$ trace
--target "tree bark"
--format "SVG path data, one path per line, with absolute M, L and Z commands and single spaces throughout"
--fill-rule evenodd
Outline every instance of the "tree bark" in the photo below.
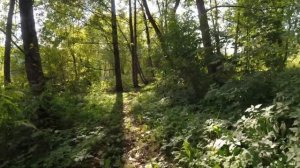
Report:
M 138 73 L 137 58 L 136 41 L 135 32 L 136 34 L 135 28 L 133 26 L 132 6 L 132 2 L 133 1 L 129 0 L 129 19 L 130 37 L 130 46 L 132 61 L 132 80 L 134 88 L 135 88 L 139 87 L 138 82 Z M 134 15 L 134 21 L 135 19 L 136 15 L 135 17 Z
M 169 1 L 167 0 L 165 0 L 163 8 L 163 17 L 161 15 L 161 18 L 163 18 L 163 22 L 164 24 L 162 26 L 164 29 L 164 34 L 167 34 L 168 32 L 168 24 L 169 10 L 168 11 L 169 5 Z
M 141 79 L 146 86 L 148 83 L 149 83 L 144 74 L 142 70 L 139 62 L 137 62 L 138 66 L 138 71 Z
M 180 0 L 176 0 L 173 10 L 173 13 L 176 14 L 176 12 L 180 4 Z
M 74 71 L 75 77 L 74 81 L 75 79 L 75 81 L 78 80 L 78 74 L 77 65 L 77 61 L 75 53 L 73 49 L 72 50 L 72 46 L 69 46 L 69 51 L 72 58 Z
M 221 53 L 220 38 L 219 26 L 218 19 L 219 15 L 218 17 L 218 12 L 217 1 L 215 0 L 214 1 L 215 5 L 214 3 L 216 9 L 215 10 L 214 14 L 215 16 L 215 21 L 214 30 L 215 34 L 214 34 L 216 42 L 216 51 L 217 55 L 219 55 L 220 57 Z
M 198 14 L 200 22 L 200 30 L 202 35 L 202 39 L 204 48 L 204 60 L 206 67 L 207 65 L 208 72 L 209 74 L 213 74 L 217 72 L 217 67 L 219 66 L 215 63 L 216 61 L 214 57 L 213 48 L 211 41 L 211 37 L 210 32 L 207 15 L 204 3 L 204 0 L 196 0 L 197 10 L 198 8 Z
M 281 64 L 279 68 L 280 68 L 280 70 L 284 69 L 284 68 L 286 65 L 287 59 L 288 61 L 289 51 L 289 38 L 287 38 L 285 44 L 285 50 L 283 59 Z M 288 19 L 288 28 L 287 33 L 289 37 L 290 35 L 292 26 L 292 22 L 290 16 Z
M 20 0 L 19 3 L 20 12 L 21 24 L 21 28 L 23 41 L 23 45 L 25 54 L 25 67 L 29 83 L 32 90 L 37 93 L 41 93 L 43 91 L 45 82 L 44 76 L 42 68 L 41 59 L 39 51 L 39 46 L 36 32 L 35 28 L 35 24 L 33 12 L 33 0 Z
M 116 86 L 115 90 L 118 92 L 122 92 L 123 90 L 121 74 L 120 58 L 118 42 L 117 22 L 116 14 L 115 1 L 116 0 L 111 0 L 111 16 L 112 32 L 113 46 L 114 56 L 115 76 L 116 82 Z
M 155 32 L 158 37 L 160 42 L 164 41 L 163 40 L 162 34 L 159 28 L 150 12 L 147 2 L 147 0 L 142 0 L 143 5 L 145 9 L 146 14 L 149 20 L 149 21 L 154 29 Z
M 6 37 L 5 44 L 4 61 L 4 84 L 6 85 L 10 83 L 11 83 L 10 68 L 10 55 L 11 51 L 12 33 L 12 23 L 13 15 L 15 4 L 15 0 L 10 0 L 8 15 L 6 26 Z
M 137 71 L 139 74 L 141 78 L 143 83 L 146 84 L 148 84 L 148 81 L 144 75 L 143 71 L 142 73 L 142 68 L 141 68 L 138 56 L 138 50 L 137 50 L 138 48 L 137 35 L 138 37 L 137 32 L 137 0 L 134 0 L 134 44 L 135 48 L 133 49 L 135 49 L 134 53 L 135 59 L 135 65 L 137 69 Z
M 240 14 L 238 10 L 237 13 L 238 11 L 237 16 L 237 23 L 235 31 L 235 35 L 234 50 L 234 56 L 237 56 L 238 50 L 238 39 L 240 30 L 239 25 L 240 27 Z
M 14 41 L 11 39 L 11 43 L 21 52 L 24 54 L 25 54 L 24 50 Z M 0 31 L 6 35 L 6 31 L 4 31 L 4 30 L 0 28 Z M 14 35 L 12 34 L 11 34 L 12 36 Z M 16 38 L 15 35 L 14 37 Z
M 144 9 L 143 5 L 141 3 L 141 7 L 143 14 L 143 20 L 145 28 L 146 37 L 147 43 L 147 50 L 148 54 L 147 61 L 148 66 L 150 69 L 151 75 L 153 79 L 155 76 L 155 74 L 153 70 L 153 64 L 151 56 L 151 44 L 150 35 L 149 28 L 146 15 Z

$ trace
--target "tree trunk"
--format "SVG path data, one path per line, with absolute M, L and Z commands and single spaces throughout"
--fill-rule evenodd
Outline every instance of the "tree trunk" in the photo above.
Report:
M 237 23 L 235 31 L 235 35 L 234 50 L 234 56 L 237 56 L 238 50 L 238 40 L 240 28 L 239 29 L 240 23 L 240 14 L 238 10 L 237 13 L 238 11 L 237 16 Z
M 20 0 L 19 3 L 20 12 L 21 24 L 21 28 L 23 41 L 23 45 L 25 54 L 25 67 L 27 75 L 28 80 L 32 90 L 37 93 L 41 93 L 43 91 L 45 82 L 44 76 L 42 68 L 41 59 L 39 51 L 39 46 L 36 32 L 35 28 L 35 24 L 33 12 L 33 0 Z
M 213 74 L 217 72 L 217 69 L 218 65 L 216 64 L 216 60 L 214 55 L 213 52 L 213 47 L 212 47 L 210 31 L 208 21 L 207 15 L 204 3 L 204 0 L 196 0 L 196 4 L 197 6 L 200 23 L 200 30 L 202 35 L 202 39 L 204 48 L 204 60 L 206 67 L 207 65 L 208 72 L 209 74 Z
M 173 10 L 174 15 L 175 15 L 178 8 L 180 4 L 180 0 L 176 0 L 175 3 Z
M 11 39 L 11 43 L 21 52 L 24 54 L 25 54 L 24 49 L 23 51 L 22 47 L 19 46 L 16 42 Z M 6 31 L 0 28 L 0 31 L 6 35 Z M 13 34 L 11 34 L 12 35 L 13 37 Z M 14 36 L 14 37 L 15 37 L 16 36 Z
M 215 23 L 214 28 L 216 44 L 216 52 L 219 57 L 221 54 L 220 38 L 219 26 L 218 19 L 219 15 L 218 17 L 218 9 L 217 2 L 218 1 L 214 0 L 215 10 L 214 14 L 215 16 Z
M 70 46 L 68 46 L 70 54 L 72 58 L 74 71 L 75 77 L 74 81 L 75 79 L 75 81 L 78 80 L 78 74 L 77 65 L 77 61 L 75 53 L 73 49 L 72 50 L 72 46 L 68 45 Z
M 133 1 L 129 0 L 129 19 L 130 37 L 130 41 L 132 62 L 132 79 L 133 85 L 135 88 L 139 87 L 138 82 L 138 74 L 137 57 L 136 42 L 135 37 L 135 33 L 136 33 L 134 28 L 133 25 L 132 17 L 133 19 L 132 12 L 132 2 Z M 135 17 L 134 15 L 134 19 L 135 21 Z
M 115 0 L 111 0 L 111 15 L 112 33 L 113 44 L 114 58 L 114 66 L 115 72 L 116 84 L 116 88 L 115 88 L 117 92 L 122 92 L 123 90 L 121 75 L 120 57 L 118 43 L 118 39 L 117 24 L 116 11 L 115 4 Z
M 169 13 L 168 9 L 169 5 L 169 1 L 167 0 L 165 0 L 164 4 L 163 8 L 164 6 L 163 11 L 163 18 L 162 16 L 160 17 L 164 19 L 163 22 L 164 23 L 162 27 L 164 27 L 164 34 L 167 34 L 168 32 L 168 19 L 169 15 L 168 17 Z
M 148 66 L 150 69 L 151 75 L 153 79 L 155 76 L 155 74 L 153 70 L 153 63 L 151 57 L 151 44 L 150 35 L 148 23 L 147 22 L 147 18 L 143 7 L 141 4 L 141 8 L 143 13 L 143 20 L 145 28 L 146 37 L 147 41 L 147 48 L 148 52 L 147 50 L 148 54 L 147 61 Z
M 285 46 L 285 50 L 283 59 L 281 64 L 279 68 L 280 68 L 280 70 L 284 69 L 284 68 L 286 65 L 287 59 L 288 61 L 289 51 L 289 38 L 291 31 L 292 25 L 291 18 L 288 18 L 288 28 L 287 32 L 288 36 L 287 34 L 288 38 L 286 39 Z
M 150 12 L 147 2 L 147 0 L 142 0 L 143 5 L 145 9 L 145 11 L 149 20 L 149 21 L 154 29 L 155 32 L 158 37 L 160 42 L 163 42 L 163 39 L 162 34 L 153 17 Z
M 135 65 L 137 69 L 138 74 L 139 73 L 143 83 L 146 84 L 148 84 L 148 82 L 142 71 L 139 60 L 138 55 L 138 50 L 137 50 L 138 48 L 137 35 L 138 37 L 137 32 L 137 0 L 134 0 L 134 47 L 135 45 L 134 51 L 135 61 Z
M 143 83 L 146 85 L 149 83 L 144 74 L 142 70 L 139 62 L 137 62 L 138 66 L 138 69 L 140 77 Z
M 11 50 L 12 32 L 12 21 L 15 4 L 15 0 L 10 0 L 8 15 L 6 27 L 6 37 L 5 44 L 4 61 L 4 84 L 6 85 L 10 83 L 11 83 L 10 68 L 10 56 Z
M 159 28 L 150 12 L 148 5 L 146 0 L 142 0 L 144 8 L 145 8 L 145 13 L 146 13 L 149 20 L 149 21 L 154 29 L 155 32 L 157 36 L 161 46 L 162 51 L 165 57 L 169 63 L 171 67 L 175 67 L 175 64 L 171 58 L 170 54 L 169 54 L 167 45 L 163 36 L 163 34 L 161 30 Z

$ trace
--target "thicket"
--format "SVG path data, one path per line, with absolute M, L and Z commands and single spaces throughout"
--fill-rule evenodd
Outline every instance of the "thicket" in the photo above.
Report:
M 120 147 L 110 146 L 109 143 L 116 144 L 115 139 L 122 132 L 118 132 L 118 123 L 120 123 L 121 117 L 119 106 L 122 102 L 119 101 L 115 102 L 117 98 L 115 94 L 111 93 L 104 93 L 103 88 L 101 84 L 96 84 L 85 90 L 76 89 L 80 92 L 68 91 L 63 91 L 56 86 L 49 86 L 43 94 L 38 96 L 30 94 L 28 91 L 16 89 L 12 85 L 10 89 L 6 88 L 1 90 L 0 123 L 0 157 L 1 167 L 72 167 L 83 166 L 90 167 L 92 161 L 91 155 L 95 150 L 97 146 L 102 146 L 103 164 L 109 167 L 111 161 L 122 151 L 121 147 L 122 143 L 119 142 Z M 118 157 L 114 160 L 121 160 Z M 73 90 L 73 86 L 68 89 Z
M 149 126 L 154 139 L 163 147 L 159 149 L 176 162 L 178 167 L 291 167 L 299 167 L 299 148 L 299 111 L 300 106 L 299 101 L 300 91 L 298 87 L 300 77 L 298 68 L 279 73 L 263 72 L 232 80 L 220 87 L 212 85 L 205 98 L 197 103 L 193 103 L 188 106 L 185 98 L 190 96 L 189 90 L 185 89 L 181 92 L 174 92 L 167 94 L 161 94 L 161 92 L 153 92 L 146 89 L 135 102 L 134 107 L 135 116 L 138 121 Z M 151 87 L 158 88 L 163 87 L 159 85 Z M 175 84 L 174 88 L 183 88 Z

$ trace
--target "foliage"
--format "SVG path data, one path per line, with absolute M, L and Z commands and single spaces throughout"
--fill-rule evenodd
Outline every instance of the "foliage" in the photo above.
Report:
M 172 0 L 164 1 L 131 1 L 137 4 L 136 28 L 133 45 L 128 24 L 128 1 L 120 1 L 117 6 L 117 23 L 122 79 L 125 93 L 113 93 L 116 68 L 112 40 L 110 1 L 105 0 L 67 1 L 35 1 L 35 25 L 40 43 L 39 50 L 45 76 L 45 89 L 37 95 L 28 90 L 30 81 L 26 77 L 24 64 L 28 59 L 17 45 L 22 48 L 18 14 L 14 15 L 13 36 L 14 45 L 11 52 L 11 84 L 0 83 L 0 167 L 24 168 L 29 167 L 63 167 L 126 167 L 125 162 L 134 160 L 141 164 L 133 166 L 161 167 L 300 167 L 300 103 L 300 86 L 299 53 L 300 33 L 299 19 L 300 7 L 298 1 L 288 0 L 267 1 L 263 0 L 236 0 L 234 5 L 228 0 L 204 1 L 208 17 L 207 32 L 199 28 L 199 20 L 195 2 L 191 0 L 183 1 Z M 138 55 L 138 70 L 141 78 L 151 79 L 152 84 L 131 90 L 132 72 L 131 49 L 135 43 Z M 7 0 L 0 3 L 1 13 L 0 27 L 5 30 L 6 11 L 9 5 Z M 0 54 L 1 79 L 4 55 Z M 216 72 L 208 72 L 209 66 L 216 68 Z M 150 10 L 145 10 L 145 2 L 149 2 Z M 206 62 L 204 57 L 219 61 Z M 4 47 L 0 45 L 0 52 L 4 54 Z M 177 12 L 175 2 L 180 2 Z M 208 36 L 201 40 L 201 33 Z M 37 71 L 33 71 L 31 75 L 35 76 Z M 158 12 L 151 11 L 156 7 Z M 208 49 L 203 46 L 213 46 Z
M 252 71 L 265 69 L 280 70 L 284 68 L 288 58 L 297 52 L 297 45 L 295 33 L 298 32 L 298 28 L 293 24 L 297 24 L 296 17 L 299 9 L 295 5 L 295 1 L 289 0 L 285 1 L 281 0 L 275 2 L 242 0 L 244 1 L 237 1 L 237 4 L 246 8 L 240 8 L 228 10 L 226 16 L 230 21 L 230 27 L 229 36 L 235 38 L 234 43 L 237 43 L 237 46 L 243 48 L 239 55 L 234 55 L 234 57 L 238 57 L 238 65 L 242 71 L 250 72 Z
M 285 72 L 271 75 L 267 73 L 256 74 L 234 82 L 233 81 L 219 88 L 214 87 L 209 91 L 204 100 L 196 104 L 182 106 L 179 104 L 174 104 L 168 97 L 160 96 L 153 92 L 145 91 L 137 100 L 134 106 L 134 112 L 139 121 L 149 126 L 157 139 L 158 143 L 162 145 L 161 150 L 172 158 L 177 165 L 183 167 L 245 167 L 249 166 L 258 167 L 298 167 L 299 149 L 299 107 L 298 97 L 300 93 L 294 86 L 298 86 L 299 78 L 299 70 L 290 70 Z M 253 90 L 255 92 L 264 92 L 260 95 L 269 95 L 266 97 L 261 97 L 257 94 L 247 93 Z M 247 103 L 252 102 L 256 104 L 260 101 L 264 104 L 252 105 L 247 109 Z M 264 83 L 268 81 L 267 88 Z M 252 85 L 251 79 L 255 82 Z M 261 80 L 265 78 L 269 79 L 267 80 Z
M 23 94 L 22 92 L 14 91 L 3 91 L 1 88 L 0 97 L 0 109 L 1 113 L 0 122 L 0 129 L 2 129 L 5 127 L 9 127 L 15 120 L 19 120 L 22 118 L 22 114 L 20 114 L 20 108 L 17 102 L 15 101 L 20 101 L 21 97 L 22 99 Z
M 159 77 L 165 80 L 160 80 L 159 86 L 161 86 L 160 90 L 167 90 L 169 96 L 174 98 L 179 97 L 185 97 L 182 95 L 179 94 L 193 94 L 194 96 L 190 96 L 191 99 L 195 99 L 196 97 L 201 98 L 206 91 L 205 89 L 209 82 L 209 78 L 205 76 L 203 71 L 202 64 L 202 52 L 200 56 L 198 50 L 200 49 L 199 45 L 198 45 L 200 41 L 196 23 L 193 19 L 193 17 L 190 10 L 181 17 L 179 18 L 172 16 L 169 18 L 168 29 L 164 36 L 166 42 L 162 46 L 165 53 L 165 58 L 158 57 L 158 59 L 165 62 L 159 62 L 164 66 L 161 66 Z M 166 88 L 172 88 L 170 89 L 164 89 Z
M 100 84 L 87 89 L 85 92 L 74 94 L 75 92 L 61 91 L 62 88 L 50 86 L 42 95 L 38 96 L 27 94 L 26 96 L 22 92 L 10 91 L 7 97 L 8 91 L 1 93 L 1 126 L 0 153 L 1 167 L 72 167 L 78 165 L 89 167 L 90 163 L 96 158 L 97 152 L 101 153 L 100 157 L 103 161 L 113 159 L 120 152 L 120 148 L 114 147 L 104 147 L 99 151 L 95 151 L 95 146 L 105 146 L 105 143 L 114 141 L 113 136 L 109 133 L 117 133 L 110 130 L 115 128 L 120 122 L 116 114 L 118 109 L 114 109 L 114 103 L 116 96 L 112 94 L 101 94 L 101 90 L 104 87 Z

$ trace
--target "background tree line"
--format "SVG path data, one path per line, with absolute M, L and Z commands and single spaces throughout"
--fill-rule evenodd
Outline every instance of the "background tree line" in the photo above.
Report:
M 295 0 L 270 2 L 258 0 L 254 2 L 245 0 L 232 2 L 206 1 L 199 0 L 195 1 L 182 1 L 178 0 L 154 1 L 134 0 L 119 2 L 119 11 L 116 10 L 116 5 L 114 1 L 49 1 L 37 2 L 36 11 L 43 18 L 41 32 L 39 32 L 40 44 L 37 43 L 32 1 L 23 1 L 26 4 L 18 3 L 19 7 L 15 10 L 15 1 L 11 0 L 2 4 L 9 7 L 6 23 L 1 30 L 6 36 L 4 60 L 4 83 L 9 84 L 11 80 L 10 73 L 12 36 L 21 30 L 24 43 L 13 45 L 13 52 L 18 52 L 18 59 L 24 59 L 27 77 L 31 87 L 41 87 L 45 81 L 43 73 L 54 83 L 90 82 L 104 79 L 109 82 L 115 81 L 115 87 L 116 91 L 122 91 L 124 80 L 126 86 L 131 83 L 135 87 L 139 87 L 139 82 L 146 84 L 157 76 L 164 78 L 175 76 L 183 80 L 186 84 L 191 86 L 200 97 L 206 92 L 208 86 L 214 82 L 222 84 L 237 72 L 248 73 L 259 70 L 283 70 L 288 60 L 296 54 L 299 40 L 299 25 L 298 21 L 299 9 Z M 20 13 L 21 28 L 16 22 L 12 22 L 14 13 Z M 21 55 L 26 54 L 25 60 Z M 22 10 L 30 12 L 24 14 Z M 180 14 L 177 13 L 180 6 Z

